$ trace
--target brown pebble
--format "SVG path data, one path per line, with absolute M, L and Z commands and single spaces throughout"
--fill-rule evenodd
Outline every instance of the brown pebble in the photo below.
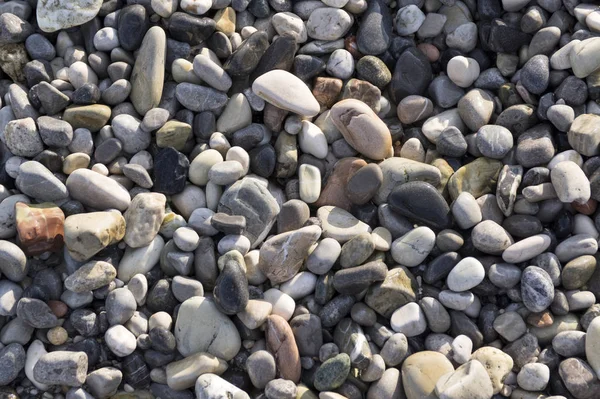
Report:
M 60 301 L 56 300 L 49 300 L 47 304 L 56 317 L 61 318 L 65 316 L 67 314 L 68 310 L 68 306 L 64 303 Z
M 571 205 L 574 209 L 580 213 L 587 215 L 592 215 L 596 211 L 597 205 L 597 201 L 591 198 L 587 201 L 588 202 L 582 203 L 573 202 Z
M 539 313 L 532 313 L 527 316 L 526 320 L 528 324 L 534 327 L 547 327 L 553 324 L 554 320 L 553 316 L 551 312 L 547 310 Z
M 312 92 L 315 97 L 321 106 L 323 106 L 327 108 L 331 108 L 335 103 L 341 92 L 343 85 L 342 80 L 337 78 L 322 77 L 318 77 L 314 79 L 313 88 Z
M 354 157 L 349 157 L 340 160 L 336 163 L 333 170 L 324 187 L 318 200 L 313 204 L 316 208 L 327 205 L 332 205 L 350 211 L 352 203 L 345 193 L 345 188 L 347 184 L 348 178 L 361 168 L 367 164 L 364 160 Z
M 277 368 L 279 372 L 279 377 L 298 383 L 301 375 L 301 369 L 300 356 L 293 332 L 287 321 L 280 316 L 276 315 L 271 315 L 267 318 L 266 327 L 266 333 L 267 349 L 275 356 Z

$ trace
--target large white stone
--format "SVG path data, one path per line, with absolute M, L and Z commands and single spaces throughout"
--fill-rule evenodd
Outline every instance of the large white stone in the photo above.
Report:
M 218 310 L 213 300 L 203 297 L 196 296 L 189 299 L 181 304 L 175 327 L 175 335 L 178 351 L 186 357 L 199 352 L 206 352 L 228 361 L 238 353 L 241 346 L 241 339 L 236 327 L 230 319 Z
M 302 116 L 312 117 L 318 114 L 320 110 L 320 106 L 307 85 L 294 75 L 284 70 L 272 70 L 258 77 L 252 85 L 252 91 L 257 95 L 266 101 L 278 107 L 298 114 Z

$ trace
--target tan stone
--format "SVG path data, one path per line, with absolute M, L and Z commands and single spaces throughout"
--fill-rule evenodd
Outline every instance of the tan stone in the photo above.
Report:
M 427 351 L 422 351 L 414 354 L 408 357 L 404 362 L 402 366 L 402 379 L 406 396 L 407 399 L 439 399 L 435 393 L 435 385 L 439 378 L 446 374 L 455 371 L 448 358 L 439 352 Z
M 178 361 L 172 362 L 167 365 L 166 370 L 167 383 L 170 388 L 176 390 L 183 390 L 193 387 L 198 377 L 203 374 L 210 373 L 220 375 L 228 368 L 227 362 L 211 354 L 203 352 L 199 352 Z
M 375 113 L 368 105 L 361 101 L 354 99 L 347 99 L 339 102 L 332 107 L 330 114 L 332 121 L 342 134 L 348 143 L 356 150 L 360 153 L 374 160 L 380 160 L 384 159 L 390 155 L 392 145 L 391 134 L 387 126 Z
M 509 355 L 494 347 L 486 346 L 488 347 L 483 347 L 475 351 L 471 356 L 471 360 L 477 360 L 484 366 L 491 381 L 494 395 L 495 394 L 499 393 L 504 384 L 504 380 L 513 368 L 513 360 Z
M 64 223 L 65 243 L 70 254 L 76 261 L 84 261 L 90 258 L 108 246 L 118 242 L 125 236 L 125 220 L 119 212 L 113 211 L 107 212 L 95 212 L 72 215 L 66 218 Z

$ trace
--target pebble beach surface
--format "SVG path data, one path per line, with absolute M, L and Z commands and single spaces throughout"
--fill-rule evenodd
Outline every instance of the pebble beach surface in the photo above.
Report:
M 597 267 L 600 213 L 600 5 L 573 0 L 11 0 L 0 3 L 0 398 L 12 399 L 600 399 L 600 271 Z

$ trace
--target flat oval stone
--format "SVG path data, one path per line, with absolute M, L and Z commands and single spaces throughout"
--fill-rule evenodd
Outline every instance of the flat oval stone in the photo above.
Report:
M 409 267 L 417 266 L 425 260 L 435 245 L 435 233 L 428 227 L 421 226 L 412 230 L 395 240 L 391 246 L 391 253 L 394 260 L 400 264 Z
M 502 255 L 504 261 L 515 264 L 531 259 L 544 252 L 551 244 L 551 238 L 545 234 L 540 234 L 526 238 L 506 248 Z
M 512 238 L 504 228 L 493 221 L 489 220 L 484 220 L 473 228 L 471 235 L 474 247 L 485 253 L 493 255 L 499 255 L 514 242 Z
M 339 102 L 331 108 L 330 116 L 332 121 L 352 147 L 362 154 L 372 159 L 378 160 L 386 158 L 390 155 L 391 141 L 391 135 L 387 127 L 368 105 L 356 99 L 347 99 Z
M 442 229 L 450 227 L 452 220 L 449 207 L 446 201 L 435 187 L 428 182 L 420 181 L 413 181 L 401 185 L 392 191 L 388 198 L 388 202 L 392 210 L 408 218 L 417 222 L 422 223 L 437 229 Z
M 166 42 L 166 35 L 163 29 L 157 25 L 148 30 L 144 37 L 134 65 L 130 80 L 132 87 L 130 98 L 132 103 L 139 114 L 144 115 L 151 109 L 156 108 L 159 104 L 162 96 L 167 47 Z
M 320 106 L 310 90 L 305 83 L 287 71 L 279 70 L 274 70 L 266 73 L 257 78 L 252 85 L 252 91 L 257 95 L 266 101 L 278 107 L 300 115 L 312 117 L 319 113 Z
M 524 305 L 532 312 L 541 312 L 550 306 L 554 298 L 554 287 L 551 279 L 547 272 L 536 266 L 528 266 L 523 272 L 521 278 L 521 293 Z
M 449 288 L 454 291 L 459 292 L 470 290 L 480 284 L 483 280 L 485 276 L 485 270 L 480 261 L 472 257 L 467 257 L 458 262 L 448 275 L 447 282 Z
M 128 192 L 124 187 L 114 180 L 100 174 L 87 169 L 78 169 L 69 175 L 66 183 L 67 187 L 71 193 L 71 196 L 82 203 L 95 209 L 102 210 L 113 208 L 123 211 L 127 209 L 131 202 L 131 198 Z

